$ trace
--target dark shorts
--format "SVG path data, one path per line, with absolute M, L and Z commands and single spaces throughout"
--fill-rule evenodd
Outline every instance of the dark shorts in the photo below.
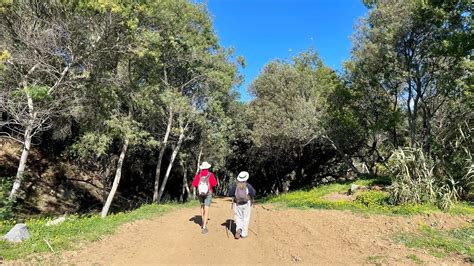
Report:
M 212 198 L 212 194 L 208 194 L 207 196 L 203 197 L 198 197 L 201 204 L 201 205 L 208 206 L 208 208 L 211 204 Z

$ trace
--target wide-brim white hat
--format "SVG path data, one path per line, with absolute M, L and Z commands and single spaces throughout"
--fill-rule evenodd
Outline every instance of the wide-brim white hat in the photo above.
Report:
M 247 181 L 249 177 L 249 173 L 245 171 L 241 171 L 243 172 L 240 172 L 237 178 L 237 179 L 239 182 L 243 182 Z
M 211 164 L 208 164 L 210 163 L 204 161 L 199 167 L 201 170 L 207 169 L 211 168 Z

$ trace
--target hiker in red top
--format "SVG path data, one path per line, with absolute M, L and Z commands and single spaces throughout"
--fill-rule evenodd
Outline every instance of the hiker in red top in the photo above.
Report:
M 200 170 L 196 175 L 192 183 L 193 187 L 197 188 L 198 195 L 201 205 L 202 230 L 202 234 L 206 234 L 208 231 L 207 227 L 207 223 L 209 212 L 209 208 L 211 204 L 213 188 L 217 186 L 217 181 L 213 173 L 208 170 L 212 166 L 208 162 L 204 162 L 199 166 Z

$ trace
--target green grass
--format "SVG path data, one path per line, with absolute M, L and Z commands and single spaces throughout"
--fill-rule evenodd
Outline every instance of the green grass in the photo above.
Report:
M 133 211 L 125 213 L 119 213 L 110 215 L 103 219 L 97 215 L 93 215 L 84 217 L 74 216 L 69 216 L 67 220 L 63 223 L 55 226 L 44 226 L 49 219 L 35 219 L 27 220 L 26 223 L 31 234 L 31 238 L 19 244 L 12 244 L 0 239 L 0 258 L 8 260 L 24 258 L 28 255 L 45 252 L 51 252 L 45 240 L 49 242 L 55 251 L 67 250 L 76 248 L 79 243 L 89 242 L 99 240 L 102 236 L 113 233 L 120 225 L 137 220 L 152 218 L 163 214 L 173 209 L 184 207 L 196 206 L 196 202 L 192 202 L 185 204 L 167 204 L 159 205 L 153 204 L 149 205 L 145 205 Z M 10 221 L 0 221 L 0 234 L 3 235 L 11 229 L 14 223 Z
M 388 193 L 382 191 L 372 190 L 361 192 L 357 197 L 355 201 L 349 201 L 344 199 L 333 201 L 325 199 L 324 196 L 335 192 L 347 192 L 350 188 L 352 184 L 331 184 L 317 187 L 310 190 L 301 190 L 263 199 L 263 202 L 270 203 L 274 203 L 278 205 L 295 208 L 316 208 L 327 209 L 350 210 L 358 212 L 381 214 L 399 214 L 403 215 L 420 214 L 424 214 L 436 212 L 441 212 L 441 210 L 435 206 L 430 204 L 425 204 L 419 205 L 415 204 L 397 205 L 392 205 L 388 203 Z M 452 214 L 474 215 L 474 206 L 464 203 L 460 203 L 454 205 L 448 212 Z M 385 180 L 375 179 L 367 179 L 363 180 L 359 180 L 353 183 L 360 185 L 368 186 L 381 184 Z
M 388 256 L 383 255 L 383 256 L 378 255 L 376 256 L 368 256 L 367 259 L 367 263 L 370 264 L 380 265 L 387 264 L 387 260 Z
M 408 255 L 406 256 L 407 258 L 412 260 L 415 264 L 422 264 L 423 262 L 423 260 L 422 260 L 415 255 L 413 254 Z
M 421 226 L 418 233 L 410 233 L 397 235 L 393 238 L 398 242 L 402 243 L 408 247 L 413 248 L 418 248 L 427 250 L 432 255 L 438 257 L 445 257 L 451 254 L 458 254 L 466 257 L 470 262 L 474 262 L 474 224 L 467 227 L 453 229 L 448 231 L 438 230 L 425 225 Z

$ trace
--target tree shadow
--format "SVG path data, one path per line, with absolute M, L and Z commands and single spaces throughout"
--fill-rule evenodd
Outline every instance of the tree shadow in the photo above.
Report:
M 195 215 L 195 216 L 189 219 L 189 221 L 191 221 L 200 226 L 201 227 L 203 222 L 202 219 L 203 218 L 199 215 Z
M 225 227 L 228 230 L 233 234 L 231 235 L 234 235 L 236 231 L 236 226 L 235 222 L 231 219 L 227 219 L 226 222 L 221 224 L 221 226 Z

